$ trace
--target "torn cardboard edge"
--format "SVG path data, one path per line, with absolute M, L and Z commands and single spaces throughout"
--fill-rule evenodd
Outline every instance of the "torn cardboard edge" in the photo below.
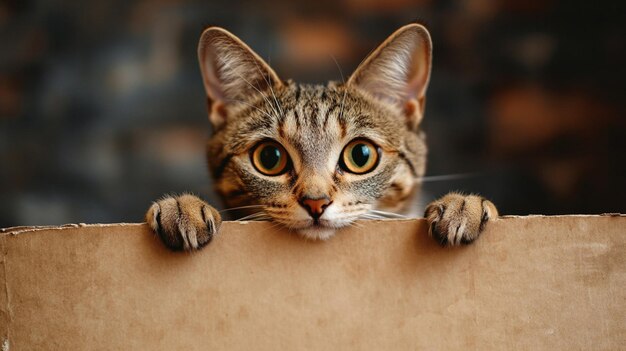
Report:
M 314 349 L 476 349 L 484 350 L 521 349 L 545 350 L 562 349 L 615 350 L 626 343 L 626 215 L 504 217 L 488 225 L 478 242 L 467 247 L 443 249 L 427 236 L 427 225 L 424 219 L 363 221 L 324 242 L 305 240 L 267 222 L 224 222 L 217 237 L 204 249 L 191 255 L 168 252 L 145 224 L 83 224 L 54 227 L 15 227 L 2 230 L 0 279 L 4 288 L 0 293 L 0 336 L 13 350 L 34 349 L 177 349 L 204 350 L 212 348 L 237 350 Z

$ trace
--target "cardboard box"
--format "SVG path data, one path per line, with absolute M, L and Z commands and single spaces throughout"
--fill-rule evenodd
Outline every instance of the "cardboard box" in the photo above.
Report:
M 293 350 L 297 349 L 336 350 L 622 350 L 626 344 L 626 215 L 600 216 L 508 217 L 491 224 L 474 246 L 452 249 L 438 247 L 428 236 L 424 220 L 363 221 L 326 242 L 307 241 L 267 223 L 225 222 L 215 240 L 200 253 L 169 253 L 144 224 L 76 225 L 52 228 L 9 228 L 0 237 L 2 255 L 0 303 L 0 335 L 7 350 Z

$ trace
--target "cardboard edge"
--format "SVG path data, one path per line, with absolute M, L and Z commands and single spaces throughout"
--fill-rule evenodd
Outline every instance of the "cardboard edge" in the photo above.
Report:
M 57 231 L 80 228 L 93 227 L 105 228 L 110 227 L 119 227 L 134 226 L 139 227 L 144 225 L 147 223 L 126 223 L 122 222 L 120 223 L 104 223 L 106 224 L 98 223 L 88 224 L 84 223 L 72 224 L 67 224 L 55 226 L 56 225 L 44 226 L 20 226 L 4 228 L 0 228 L 0 236 L 15 235 L 34 232 L 52 230 Z
M 9 350 L 10 330 L 12 323 L 13 316 L 10 297 L 9 284 L 7 277 L 7 258 L 8 250 L 6 246 L 6 242 L 7 238 L 4 236 L 0 236 L 0 252 L 1 256 L 0 265 L 0 278 L 2 282 L 4 282 L 0 292 L 0 323 L 5 326 L 0 332 L 0 350 L 4 351 Z
M 52 230 L 57 231 L 71 229 L 91 227 L 105 228 L 110 227 L 140 227 L 146 225 L 146 222 L 136 223 L 131 223 L 122 222 L 118 223 L 98 223 L 88 224 L 84 223 L 42 226 L 20 226 L 0 228 L 0 237 L 8 235 L 15 235 L 35 232 Z M 523 219 L 527 219 L 548 218 L 552 219 L 585 218 L 620 217 L 626 217 L 626 214 L 618 213 L 604 213 L 600 214 L 579 214 L 557 215 L 543 215 L 539 214 L 521 215 L 505 215 L 501 216 L 496 220 Z M 404 222 L 421 221 L 425 218 L 410 218 L 405 218 L 376 219 L 372 220 L 359 220 L 365 222 L 390 222 Z M 246 225 L 254 221 L 226 221 L 222 223 L 241 225 Z

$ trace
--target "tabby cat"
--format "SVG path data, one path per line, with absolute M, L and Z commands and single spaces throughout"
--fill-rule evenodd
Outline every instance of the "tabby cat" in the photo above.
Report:
M 420 24 L 409 24 L 397 30 L 366 58 L 346 82 L 331 82 L 325 85 L 307 85 L 281 80 L 273 70 L 241 40 L 222 28 L 212 27 L 205 30 L 200 39 L 198 53 L 204 86 L 208 97 L 209 117 L 214 132 L 208 143 L 208 160 L 216 189 L 228 207 L 246 209 L 256 212 L 249 219 L 270 219 L 308 238 L 325 240 L 334 235 L 337 229 L 347 226 L 361 218 L 367 218 L 381 210 L 409 214 L 425 171 L 427 149 L 424 134 L 420 129 L 425 103 L 425 95 L 430 76 L 432 47 L 429 32 Z M 219 230 L 222 218 L 216 209 L 197 197 L 189 194 L 180 196 L 167 196 L 151 205 L 146 215 L 147 222 L 169 249 L 191 251 L 204 247 Z M 490 201 L 478 196 L 451 193 L 427 206 L 425 213 L 431 236 L 443 245 L 468 244 L 477 238 L 487 222 L 499 216 L 495 207 Z

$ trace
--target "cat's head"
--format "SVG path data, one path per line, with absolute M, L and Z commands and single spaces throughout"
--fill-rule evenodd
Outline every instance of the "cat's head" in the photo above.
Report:
M 208 157 L 216 188 L 228 206 L 263 205 L 263 212 L 257 218 L 269 218 L 309 237 L 323 239 L 330 237 L 336 229 L 350 224 L 359 218 L 365 218 L 375 209 L 399 210 L 412 195 L 425 169 L 426 148 L 423 134 L 419 128 L 423 113 L 431 63 L 431 41 L 428 31 L 420 24 L 410 24 L 396 31 L 365 59 L 345 83 L 332 82 L 325 85 L 303 85 L 281 80 L 273 70 L 241 40 L 223 29 L 214 27 L 206 29 L 201 37 L 198 51 L 203 80 L 209 103 L 209 115 L 214 131 L 208 146 Z

